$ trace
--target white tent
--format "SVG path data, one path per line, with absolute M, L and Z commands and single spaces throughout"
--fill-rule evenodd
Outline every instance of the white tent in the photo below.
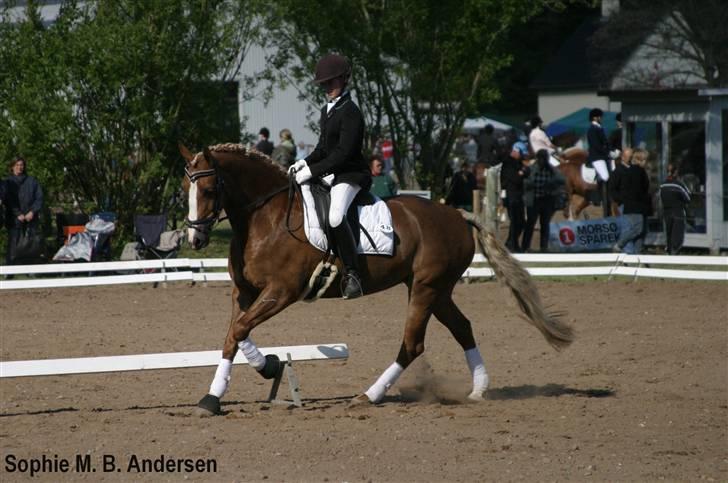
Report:
M 477 118 L 469 118 L 465 120 L 463 127 L 463 131 L 468 134 L 476 134 L 488 124 L 492 125 L 496 131 L 508 131 L 513 128 L 513 126 L 485 117 L 481 117 Z

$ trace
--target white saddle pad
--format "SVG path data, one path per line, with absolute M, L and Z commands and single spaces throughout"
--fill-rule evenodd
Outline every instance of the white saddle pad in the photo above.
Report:
M 391 213 L 385 202 L 375 196 L 377 201 L 371 205 L 358 207 L 360 224 L 364 227 L 374 242 L 373 247 L 363 230 L 360 229 L 360 238 L 357 250 L 359 254 L 393 255 L 394 246 L 394 234 Z M 304 183 L 301 187 L 304 201 L 304 229 L 309 242 L 318 249 L 324 252 L 328 250 L 328 241 L 316 215 L 314 201 L 310 186 Z
M 584 164 L 581 169 L 581 175 L 584 182 L 593 184 L 596 183 L 596 178 L 597 174 L 596 169 L 588 167 Z

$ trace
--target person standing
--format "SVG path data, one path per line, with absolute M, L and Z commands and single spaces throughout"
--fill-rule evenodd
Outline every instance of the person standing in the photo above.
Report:
M 668 164 L 667 169 L 667 176 L 664 182 L 660 186 L 659 193 L 663 211 L 663 219 L 666 238 L 666 252 L 671 255 L 677 255 L 682 247 L 684 240 L 686 213 L 686 209 L 691 199 L 689 191 L 685 184 L 678 179 L 678 170 L 676 166 L 672 164 Z
M 587 162 L 597 171 L 597 180 L 605 218 L 610 214 L 608 194 L 606 189 L 606 185 L 609 180 L 609 167 L 608 163 L 609 155 L 609 144 L 604 129 L 601 124 L 603 115 L 603 110 L 596 108 L 591 110 L 589 115 L 590 125 L 587 134 L 587 140 L 589 145 Z
M 344 267 L 344 273 L 342 277 L 342 296 L 348 299 L 360 297 L 363 293 L 362 284 L 359 272 L 357 245 L 346 217 L 347 210 L 359 191 L 369 189 L 372 182 L 370 171 L 362 152 L 365 127 L 363 115 L 353 100 L 347 88 L 351 73 L 351 66 L 346 58 L 337 54 L 327 54 L 318 61 L 315 70 L 314 82 L 322 87 L 326 95 L 327 103 L 321 110 L 319 142 L 313 152 L 303 160 L 298 160 L 290 170 L 295 173 L 296 182 L 300 184 L 308 182 L 313 178 L 319 178 L 332 174 L 334 175 L 331 191 L 331 203 L 328 217 L 339 256 Z
M 469 165 L 459 158 L 455 158 L 454 164 L 456 169 L 452 176 L 446 200 L 446 204 L 472 212 L 473 191 L 477 189 L 477 185 L 475 177 L 472 172 Z
M 623 173 L 628 169 L 630 160 L 634 151 L 627 147 L 622 152 L 620 157 L 617 161 L 615 168 L 610 177 L 608 185 L 610 199 L 617 205 L 614 215 L 619 216 L 622 212 L 622 202 L 619 195 L 620 187 L 620 180 Z
M 623 207 L 623 215 L 641 215 L 641 223 L 632 230 L 625 230 L 620 236 L 613 248 L 614 252 L 623 252 L 629 254 L 640 254 L 647 232 L 647 221 L 652 212 L 652 205 L 649 192 L 649 176 L 644 168 L 649 154 L 645 149 L 636 149 L 632 155 L 629 166 L 624 170 L 620 176 L 619 188 L 618 193 L 620 202 Z
M 267 127 L 262 127 L 259 132 L 259 142 L 255 145 L 255 149 L 267 155 L 271 157 L 274 147 L 273 143 L 269 141 L 270 133 Z
M 506 246 L 511 252 L 521 252 L 527 247 L 522 247 L 519 242 L 525 224 L 524 202 L 523 198 L 524 194 L 524 180 L 529 174 L 529 168 L 524 163 L 525 156 L 528 154 L 528 148 L 525 143 L 518 141 L 513 146 L 510 155 L 503 161 L 501 171 L 501 187 L 506 193 L 505 203 L 510 221 L 509 231 Z
M 397 187 L 395 182 L 389 174 L 384 172 L 384 163 L 380 157 L 375 155 L 370 158 L 370 167 L 372 179 L 372 184 L 370 188 L 370 192 L 381 199 L 386 199 L 395 196 L 397 192 Z
M 40 184 L 35 177 L 26 174 L 26 162 L 24 158 L 18 156 L 9 165 L 10 174 L 5 180 L 5 192 L 6 226 L 8 230 L 8 240 L 6 256 L 7 265 L 13 263 L 12 258 L 21 235 L 25 231 L 28 236 L 35 236 L 38 230 L 40 212 L 43 205 L 43 193 Z
M 296 159 L 296 146 L 293 139 L 291 131 L 287 129 L 282 129 L 279 134 L 279 143 L 273 150 L 271 156 L 276 163 L 286 170 L 293 164 Z
M 477 138 L 478 150 L 478 163 L 485 163 L 486 169 L 496 164 L 495 162 L 496 152 L 496 140 L 494 134 L 494 128 L 492 124 L 486 124 L 486 125 Z
M 536 152 L 536 163 L 532 166 L 530 175 L 524 181 L 524 199 L 527 215 L 523 238 L 522 247 L 525 251 L 529 250 L 536 221 L 538 218 L 540 226 L 540 241 L 539 245 L 540 251 L 544 253 L 548 251 L 548 244 L 550 233 L 550 221 L 556 209 L 556 198 L 561 188 L 565 183 L 563 175 L 551 165 L 549 160 L 550 154 L 546 149 L 541 149 Z

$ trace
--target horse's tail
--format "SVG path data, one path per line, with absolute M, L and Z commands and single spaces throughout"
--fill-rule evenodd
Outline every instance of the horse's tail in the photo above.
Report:
M 567 347 L 574 339 L 573 328 L 558 318 L 564 313 L 547 313 L 542 306 L 540 296 L 529 274 L 496 237 L 492 232 L 486 230 L 475 215 L 461 210 L 462 215 L 466 221 L 477 229 L 480 248 L 499 280 L 507 286 L 517 301 L 520 308 L 528 322 L 537 328 L 544 336 L 549 344 L 557 350 Z

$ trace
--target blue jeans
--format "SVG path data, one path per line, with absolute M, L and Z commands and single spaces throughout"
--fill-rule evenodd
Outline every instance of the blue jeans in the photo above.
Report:
M 642 250 L 644 241 L 647 231 L 647 217 L 639 214 L 629 214 L 630 217 L 638 217 L 639 221 L 631 223 L 630 224 L 629 228 L 622 231 L 616 245 L 621 248 L 624 253 L 629 254 L 639 254 Z

